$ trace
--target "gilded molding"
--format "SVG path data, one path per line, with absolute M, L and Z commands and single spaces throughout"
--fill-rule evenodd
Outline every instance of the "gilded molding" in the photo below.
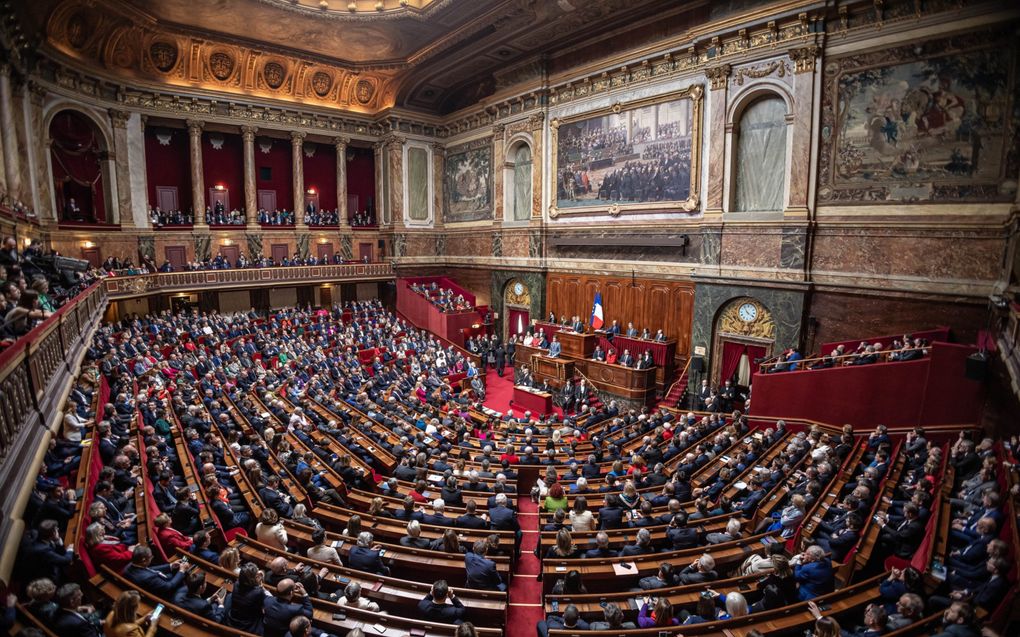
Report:
M 732 69 L 731 65 L 724 64 L 719 66 L 707 68 L 705 74 L 709 81 L 711 90 L 717 90 L 725 88 L 727 81 Z
M 732 83 L 741 87 L 744 83 L 745 78 L 760 79 L 774 75 L 782 79 L 791 73 L 789 64 L 784 60 L 775 60 L 766 64 L 749 66 L 738 68 L 733 74 Z
M 794 72 L 797 74 L 815 71 L 816 61 L 820 51 L 820 47 L 812 44 L 808 46 L 789 50 L 789 55 L 794 64 L 795 68 Z

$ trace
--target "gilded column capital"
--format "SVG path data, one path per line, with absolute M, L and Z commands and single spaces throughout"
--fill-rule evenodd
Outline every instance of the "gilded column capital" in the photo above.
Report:
M 290 135 L 293 145 L 299 145 L 303 143 L 307 135 L 304 131 L 291 131 Z
M 534 131 L 539 130 L 542 128 L 545 118 L 545 112 L 539 112 L 529 116 L 528 121 L 530 128 Z
M 789 57 L 794 62 L 795 72 L 797 74 L 815 71 L 816 60 L 820 51 L 820 47 L 814 44 L 803 47 L 789 50 Z
M 334 145 L 338 148 L 336 149 L 344 148 L 351 142 L 350 138 L 345 136 L 338 136 L 333 138 Z
M 494 124 L 492 127 L 492 132 L 494 136 L 498 138 L 503 136 L 505 131 L 505 125 L 500 123 L 501 124 Z
M 434 155 L 445 156 L 446 152 L 446 147 L 439 142 L 430 142 L 429 145 Z
M 191 136 L 200 136 L 203 129 L 205 122 L 200 120 L 188 119 L 185 121 L 188 131 Z
M 723 64 L 718 66 L 705 69 L 706 76 L 709 80 L 710 88 L 716 90 L 724 88 L 732 69 L 731 64 Z
M 241 125 L 240 128 L 242 139 L 246 142 L 254 142 L 255 136 L 259 130 L 257 126 L 249 125 Z
M 126 129 L 131 114 L 130 112 L 111 108 L 108 112 L 111 118 L 113 127 L 119 129 Z
M 406 139 L 402 136 L 397 135 L 392 133 L 383 137 L 381 141 L 384 147 L 401 146 L 405 143 Z

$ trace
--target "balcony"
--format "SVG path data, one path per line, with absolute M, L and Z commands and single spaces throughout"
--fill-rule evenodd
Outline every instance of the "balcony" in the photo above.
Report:
M 348 264 L 191 271 L 107 278 L 102 281 L 105 293 L 112 300 L 153 294 L 186 291 L 196 291 L 210 288 L 223 289 L 237 289 L 259 287 L 277 287 L 290 284 L 313 284 L 352 281 L 374 281 L 394 279 L 391 263 L 381 263 L 356 263 Z

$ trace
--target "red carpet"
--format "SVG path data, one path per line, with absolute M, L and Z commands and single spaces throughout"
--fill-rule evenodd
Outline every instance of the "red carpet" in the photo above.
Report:
M 506 635 L 510 637 L 535 637 L 537 622 L 545 618 L 542 603 L 542 583 L 535 578 L 540 571 L 540 562 L 533 553 L 539 538 L 539 517 L 536 504 L 532 503 L 525 490 L 523 495 L 518 498 L 519 508 L 519 518 L 523 533 L 521 551 L 521 555 L 516 566 L 509 591 L 509 606 L 507 618 Z
M 483 404 L 490 409 L 503 413 L 512 407 L 511 402 L 513 398 L 513 386 L 514 368 L 508 365 L 502 378 L 497 375 L 494 369 L 488 369 L 485 376 L 486 384 L 486 398 Z M 515 408 L 515 415 L 519 417 L 524 413 L 521 408 Z M 562 410 L 554 405 L 553 410 L 562 417 Z

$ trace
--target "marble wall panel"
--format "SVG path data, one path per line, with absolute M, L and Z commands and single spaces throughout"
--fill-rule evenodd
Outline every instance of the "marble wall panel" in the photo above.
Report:
M 503 231 L 501 235 L 502 237 L 502 255 L 506 257 L 529 257 L 529 232 L 525 230 L 523 231 Z
M 451 256 L 479 256 L 492 257 L 492 243 L 491 231 L 481 229 L 477 232 L 463 233 L 450 233 L 447 237 L 447 242 L 446 253 Z
M 771 312 L 776 326 L 776 350 L 799 344 L 801 331 L 804 301 L 804 293 L 798 290 L 793 290 L 735 285 L 699 283 L 695 286 L 694 316 L 692 330 L 692 352 L 694 347 L 705 347 L 710 361 L 713 354 L 712 347 L 715 320 L 720 309 L 730 300 L 742 296 L 755 298 Z
M 740 229 L 725 232 L 722 238 L 720 264 L 727 266 L 764 268 L 773 268 L 779 266 L 782 235 L 778 229 L 772 228 L 762 228 L 752 232 Z

